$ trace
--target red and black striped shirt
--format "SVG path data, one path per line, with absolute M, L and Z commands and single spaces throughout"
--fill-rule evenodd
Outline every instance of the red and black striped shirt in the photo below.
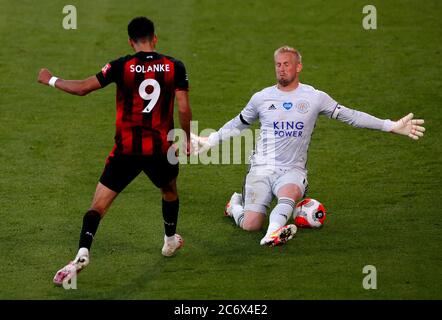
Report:
M 111 154 L 143 155 L 166 154 L 172 142 L 167 140 L 168 132 L 174 128 L 174 106 L 175 90 L 188 90 L 188 80 L 184 64 L 177 59 L 154 52 L 137 52 L 136 54 L 123 57 L 106 64 L 96 76 L 102 87 L 104 87 L 113 82 L 117 84 L 116 102 L 117 111 L 116 116 L 116 124 L 115 145 Z

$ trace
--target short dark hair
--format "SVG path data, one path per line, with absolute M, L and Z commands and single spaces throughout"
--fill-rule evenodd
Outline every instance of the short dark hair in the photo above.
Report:
M 131 39 L 137 42 L 140 40 L 147 39 L 150 41 L 153 39 L 155 30 L 154 29 L 154 23 L 149 19 L 145 17 L 135 17 L 137 18 L 132 19 L 128 25 L 128 34 Z

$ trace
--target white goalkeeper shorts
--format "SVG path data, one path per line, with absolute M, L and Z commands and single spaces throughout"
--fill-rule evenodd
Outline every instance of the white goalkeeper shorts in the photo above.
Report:
M 271 203 L 273 196 L 277 195 L 280 188 L 288 184 L 294 184 L 298 186 L 302 194 L 305 195 L 308 186 L 307 175 L 304 170 L 296 168 L 265 168 L 257 166 L 252 168 L 246 177 L 244 188 L 244 210 L 257 212 L 265 214 Z

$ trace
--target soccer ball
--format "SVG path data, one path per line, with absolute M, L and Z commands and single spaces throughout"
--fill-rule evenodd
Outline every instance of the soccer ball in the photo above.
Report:
M 326 210 L 322 203 L 314 199 L 309 198 L 305 198 L 305 199 L 298 203 L 295 208 L 294 215 L 294 222 L 297 227 L 304 228 L 318 228 L 322 226 L 326 217 Z

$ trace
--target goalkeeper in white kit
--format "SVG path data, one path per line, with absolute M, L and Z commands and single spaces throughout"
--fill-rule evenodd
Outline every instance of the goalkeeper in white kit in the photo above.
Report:
M 250 159 L 251 167 L 246 177 L 243 195 L 234 193 L 226 207 L 226 215 L 232 217 L 240 228 L 249 231 L 261 230 L 265 221 L 268 207 L 275 195 L 278 203 L 270 213 L 268 229 L 260 245 L 273 246 L 283 244 L 292 238 L 296 232 L 296 225 L 286 225 L 292 214 L 296 201 L 303 197 L 308 186 L 306 165 L 308 148 L 317 117 L 321 114 L 357 127 L 380 130 L 404 135 L 416 140 L 423 136 L 425 128 L 421 126 L 425 120 L 413 118 L 412 112 L 398 121 L 382 120 L 368 114 L 342 106 L 327 94 L 310 86 L 299 82 L 299 74 L 302 69 L 301 54 L 295 49 L 284 45 L 275 51 L 274 55 L 277 84 L 255 93 L 240 114 L 225 124 L 222 128 L 206 137 L 193 136 L 193 144 L 197 143 L 200 152 L 211 148 L 222 141 L 239 134 L 256 120 L 260 120 L 260 135 Z

